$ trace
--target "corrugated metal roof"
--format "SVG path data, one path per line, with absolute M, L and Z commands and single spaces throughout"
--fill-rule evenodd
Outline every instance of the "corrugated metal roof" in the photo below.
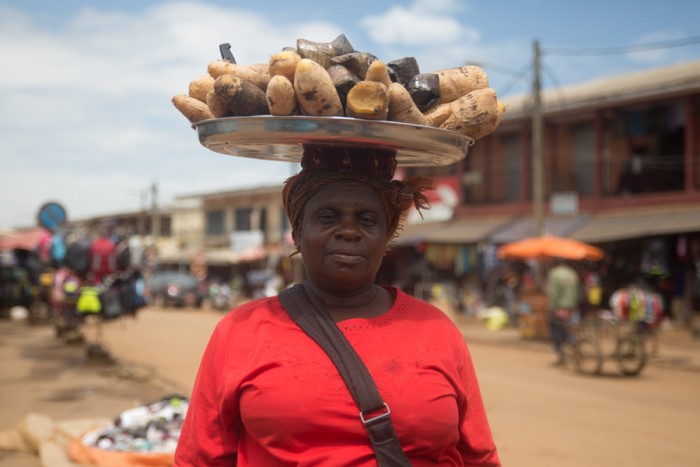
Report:
M 662 210 L 648 210 L 634 213 L 624 212 L 607 213 L 595 215 L 584 225 L 572 233 L 570 237 L 578 240 L 590 242 L 602 242 L 658 235 L 673 234 L 695 232 L 700 232 L 700 206 L 690 206 L 669 208 Z
M 657 98 L 684 92 L 700 91 L 700 60 L 666 67 L 628 74 L 608 77 L 579 84 L 543 90 L 541 96 L 544 114 L 590 107 L 599 107 L 604 104 L 617 104 L 650 96 Z M 531 95 L 521 95 L 508 98 L 502 98 L 502 102 L 507 105 L 507 111 L 504 117 L 504 121 L 521 118 L 526 114 L 529 115 L 531 107 Z
M 534 219 L 530 218 L 521 218 L 504 227 L 493 232 L 489 237 L 490 243 L 500 244 L 509 243 L 536 235 L 536 228 Z M 587 222 L 589 217 L 588 215 L 550 217 L 543 220 L 543 233 L 555 236 L 564 237 L 568 237 L 571 232 L 579 228 Z
M 401 236 L 392 243 L 397 246 L 415 244 L 420 242 L 446 244 L 462 244 L 477 243 L 488 238 L 492 232 L 512 222 L 512 217 L 491 218 L 462 220 L 455 220 L 440 222 L 430 222 L 407 225 L 403 230 Z
M 179 195 L 174 198 L 177 200 L 183 200 L 193 198 L 212 198 L 235 197 L 240 197 L 252 195 L 259 195 L 281 193 L 283 185 L 281 183 L 276 185 L 270 185 L 227 190 L 212 191 L 194 194 L 189 194 Z

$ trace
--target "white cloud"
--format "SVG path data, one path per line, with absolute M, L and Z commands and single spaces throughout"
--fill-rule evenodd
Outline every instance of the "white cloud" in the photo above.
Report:
M 360 22 L 368 35 L 379 44 L 386 45 L 404 45 L 434 48 L 436 45 L 462 42 L 476 42 L 479 38 L 478 31 L 461 24 L 456 18 L 455 12 L 464 7 L 458 1 L 448 0 L 416 1 L 407 7 L 395 5 L 382 14 L 367 16 Z
M 138 207 L 138 199 L 129 199 L 126 192 L 160 180 L 163 201 L 179 194 L 280 182 L 289 175 L 289 165 L 266 161 L 242 160 L 212 153 L 209 159 L 202 156 L 211 152 L 200 146 L 190 124 L 170 103 L 173 95 L 187 92 L 189 81 L 205 73 L 209 62 L 220 58 L 218 44 L 228 41 L 239 63 L 266 62 L 271 54 L 301 37 L 321 41 L 341 33 L 339 26 L 322 22 L 281 25 L 270 22 L 264 15 L 194 2 L 167 2 L 135 15 L 85 8 L 69 22 L 54 28 L 45 28 L 28 15 L 3 7 L 0 16 L 0 85 L 5 91 L 0 97 L 0 162 L 5 168 L 0 175 L 0 227 L 33 224 L 36 211 L 46 199 L 62 199 L 69 213 L 81 216 Z
M 138 198 L 124 193 L 142 189 L 158 179 L 163 202 L 175 195 L 275 183 L 289 176 L 288 164 L 242 159 L 216 154 L 202 147 L 186 119 L 172 106 L 171 96 L 187 92 L 189 81 L 205 73 L 208 63 L 219 58 L 218 44 L 228 41 L 239 63 L 260 63 L 285 46 L 294 46 L 298 37 L 325 43 L 343 32 L 358 50 L 368 51 L 387 61 L 411 55 L 416 57 L 424 73 L 475 61 L 519 70 L 531 60 L 531 41 L 527 31 L 490 31 L 488 42 L 481 36 L 476 16 L 464 14 L 473 3 L 459 0 L 427 0 L 363 3 L 349 13 L 328 13 L 334 6 L 303 19 L 269 14 L 268 6 L 232 7 L 219 0 L 215 4 L 195 1 L 145 2 L 132 13 L 113 2 L 114 10 L 96 1 L 67 20 L 27 6 L 31 14 L 0 4 L 0 160 L 0 227 L 34 223 L 35 212 L 46 199 L 62 199 L 71 215 L 92 215 L 138 207 Z M 696 59 L 697 52 L 679 47 L 665 51 L 598 58 L 545 57 L 544 65 L 555 71 L 561 83 L 580 81 L 631 68 L 668 63 L 681 57 Z M 632 43 L 671 39 L 677 35 L 660 33 L 637 38 Z M 509 76 L 489 71 L 492 84 L 508 82 Z M 475 13 L 502 8 L 474 2 Z M 339 22 L 318 20 L 326 13 Z M 531 28 L 546 28 L 532 20 Z M 530 87 L 527 76 L 520 89 Z

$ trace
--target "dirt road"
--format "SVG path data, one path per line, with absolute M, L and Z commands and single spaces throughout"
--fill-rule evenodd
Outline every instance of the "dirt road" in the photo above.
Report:
M 0 431 L 12 429 L 22 422 L 29 413 L 44 415 L 55 421 L 97 418 L 111 419 L 122 411 L 145 402 L 159 400 L 163 395 L 164 388 L 151 384 L 149 372 L 137 366 L 118 366 L 104 360 L 86 358 L 86 353 L 81 345 L 67 345 L 54 337 L 53 330 L 47 326 L 37 327 L 4 319 L 0 323 Z M 41 465 L 36 455 L 14 451 L 0 451 L 0 467 L 37 467 Z
M 505 466 L 520 467 L 689 466 L 700 465 L 700 451 L 696 446 L 700 423 L 700 367 L 669 365 L 661 358 L 649 365 L 638 378 L 621 378 L 612 367 L 601 377 L 581 376 L 568 369 L 551 367 L 552 355 L 547 344 L 494 338 L 480 327 L 471 325 L 462 327 L 475 361 L 494 434 Z M 49 328 L 32 329 L 23 324 L 0 323 L 3 338 L 0 353 L 2 360 L 0 429 L 13 423 L 33 406 L 56 417 L 79 413 L 110 417 L 134 403 L 134 399 L 157 398 L 167 391 L 189 394 L 201 354 L 220 313 L 201 311 L 147 309 L 135 319 L 109 324 L 103 328 L 103 347 L 119 358 L 120 366 L 89 369 L 79 351 L 66 360 L 69 349 L 57 342 Z M 7 463 L 0 456 L 0 467 L 13 466 L 33 467 L 40 464 Z M 57 403 L 60 394 L 70 394 L 74 401 Z M 134 374 L 150 381 L 151 385 L 133 379 Z M 119 372 L 133 376 L 129 379 L 119 378 Z M 665 347 L 662 341 L 660 356 L 664 356 Z M 693 348 L 697 355 L 700 360 L 700 348 Z

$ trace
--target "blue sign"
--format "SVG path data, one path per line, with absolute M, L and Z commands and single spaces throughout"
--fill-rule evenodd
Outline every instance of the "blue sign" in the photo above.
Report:
M 40 209 L 37 217 L 39 225 L 53 232 L 56 232 L 60 226 L 66 222 L 67 218 L 66 211 L 63 206 L 55 202 L 50 202 L 43 205 Z

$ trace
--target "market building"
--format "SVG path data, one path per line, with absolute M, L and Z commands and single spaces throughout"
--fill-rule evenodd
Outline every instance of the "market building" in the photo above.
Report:
M 700 307 L 700 130 L 700 61 L 663 68 L 546 90 L 541 95 L 544 207 L 541 219 L 535 217 L 532 135 L 533 101 L 529 95 L 502 99 L 508 109 L 499 128 L 470 148 L 466 159 L 451 166 L 399 170 L 398 177 L 413 171 L 435 178 L 439 186 L 432 195 L 432 209 L 421 216 L 411 214 L 380 272 L 381 281 L 394 283 L 417 296 L 440 299 L 463 312 L 471 312 L 471 291 L 486 291 L 500 280 L 501 261 L 495 253 L 500 245 L 536 234 L 540 224 L 544 233 L 582 240 L 603 248 L 607 255 L 599 264 L 591 265 L 602 277 L 605 301 L 618 288 L 642 277 L 664 296 L 665 314 L 684 322 Z M 184 269 L 225 280 L 244 276 L 253 287 L 277 273 L 288 283 L 304 279 L 301 265 L 289 256 L 292 251 L 289 227 L 283 211 L 280 185 L 179 196 L 170 205 L 70 221 L 70 227 L 89 230 L 106 223 L 122 234 L 137 237 L 143 246 L 155 247 L 159 267 Z M 494 298 L 482 297 L 482 304 Z
M 664 295 L 666 314 L 683 321 L 695 310 L 700 310 L 700 286 L 697 266 L 700 255 L 700 157 L 698 150 L 700 134 L 700 61 L 546 90 L 541 95 L 543 158 L 544 174 L 541 188 L 546 201 L 542 219 L 543 233 L 573 238 L 598 245 L 606 251 L 606 257 L 597 268 L 603 277 L 605 300 L 617 288 L 641 278 Z M 410 225 L 405 231 L 404 246 L 422 251 L 425 259 L 448 280 L 458 282 L 474 272 L 483 280 L 498 263 L 495 252 L 499 245 L 537 234 L 534 201 L 532 131 L 533 99 L 529 96 L 503 99 L 508 108 L 500 127 L 472 147 L 467 158 L 454 166 L 425 170 L 445 185 L 458 186 L 451 219 Z

